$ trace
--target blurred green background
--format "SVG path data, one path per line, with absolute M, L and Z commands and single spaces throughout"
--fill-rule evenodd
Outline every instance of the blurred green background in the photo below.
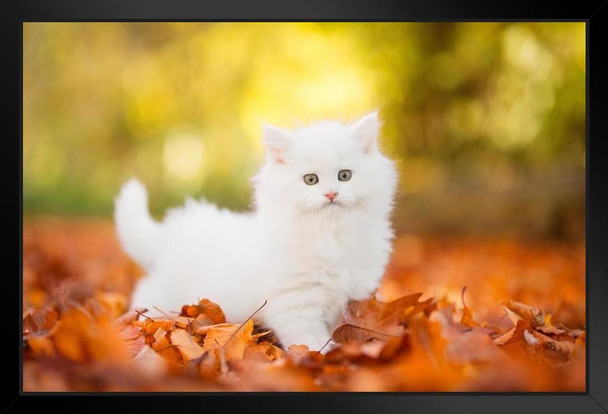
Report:
M 580 238 L 584 236 L 585 202 L 585 24 L 560 23 L 24 23 L 23 205 L 25 217 L 42 214 L 81 215 L 111 215 L 113 198 L 124 180 L 135 174 L 150 187 L 152 212 L 158 217 L 166 207 L 180 204 L 186 194 L 205 197 L 221 205 L 240 210 L 248 209 L 251 193 L 248 180 L 262 162 L 261 124 L 267 122 L 286 128 L 327 117 L 351 120 L 378 107 L 384 123 L 382 149 L 399 162 L 401 180 L 395 218 L 398 231 L 426 233 L 507 234 L 548 238 Z

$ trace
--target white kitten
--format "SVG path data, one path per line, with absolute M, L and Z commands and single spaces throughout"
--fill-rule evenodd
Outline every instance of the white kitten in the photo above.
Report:
M 283 345 L 304 344 L 315 350 L 322 348 L 330 338 L 348 301 L 368 298 L 378 286 L 391 252 L 393 234 L 390 219 L 397 176 L 394 164 L 377 150 L 377 138 L 379 127 L 377 113 L 372 113 L 352 125 L 326 121 L 292 132 L 268 126 L 264 129 L 267 157 L 265 165 L 253 179 L 255 190 L 255 212 L 234 213 L 201 200 L 187 199 L 184 207 L 169 210 L 162 223 L 155 222 L 149 215 L 145 187 L 134 179 L 125 184 L 115 202 L 115 218 L 120 240 L 126 252 L 149 273 L 138 285 L 132 301 L 133 306 L 157 307 L 165 311 L 179 310 L 183 304 L 195 303 L 198 298 L 207 298 L 219 304 L 230 322 L 241 323 L 268 299 L 267 305 L 256 316 L 278 336 Z

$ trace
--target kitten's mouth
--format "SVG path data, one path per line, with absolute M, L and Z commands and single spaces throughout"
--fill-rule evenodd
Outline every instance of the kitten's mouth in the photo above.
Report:
M 334 200 L 333 202 L 329 201 L 325 201 L 315 205 L 304 208 L 304 212 L 305 211 L 312 213 L 324 211 L 325 212 L 332 212 L 345 211 L 351 208 L 352 204 L 347 202 Z
M 339 207 L 343 207 L 343 205 L 341 202 L 337 201 L 327 201 L 321 205 L 321 208 L 325 208 L 329 207 L 330 208 L 334 207 L 335 208 Z

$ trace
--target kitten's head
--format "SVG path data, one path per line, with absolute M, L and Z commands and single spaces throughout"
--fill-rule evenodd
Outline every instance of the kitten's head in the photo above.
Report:
M 256 178 L 256 203 L 260 209 L 277 207 L 304 214 L 308 213 L 325 214 L 332 216 L 354 212 L 390 210 L 397 179 L 397 175 L 393 163 L 379 152 L 377 142 L 379 126 L 378 113 L 374 112 L 347 126 L 337 122 L 324 121 L 292 132 L 282 130 L 272 126 L 264 126 L 264 136 L 267 157 L 265 166 Z

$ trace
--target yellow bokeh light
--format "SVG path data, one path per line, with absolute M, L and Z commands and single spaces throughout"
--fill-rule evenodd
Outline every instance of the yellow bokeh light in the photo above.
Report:
M 112 195 L 129 176 L 137 176 L 149 186 L 152 201 L 159 196 L 158 206 L 176 204 L 186 194 L 209 197 L 220 204 L 238 208 L 248 208 L 249 179 L 263 160 L 262 123 L 289 129 L 322 119 L 352 120 L 378 108 L 383 121 L 381 148 L 398 161 L 404 191 L 417 195 L 439 190 L 463 168 L 481 170 L 500 161 L 508 164 L 515 153 L 522 155 L 533 171 L 536 163 L 561 159 L 563 151 L 580 168 L 584 167 L 585 23 L 398 23 L 202 22 L 162 23 L 29 23 L 24 24 L 23 78 L 24 206 L 41 208 L 69 203 L 84 211 L 101 202 L 99 211 L 111 212 Z
M 201 137 L 193 134 L 177 134 L 167 138 L 164 145 L 163 152 L 163 166 L 166 172 L 171 178 L 184 182 L 201 181 L 203 177 L 203 152 L 204 146 Z

